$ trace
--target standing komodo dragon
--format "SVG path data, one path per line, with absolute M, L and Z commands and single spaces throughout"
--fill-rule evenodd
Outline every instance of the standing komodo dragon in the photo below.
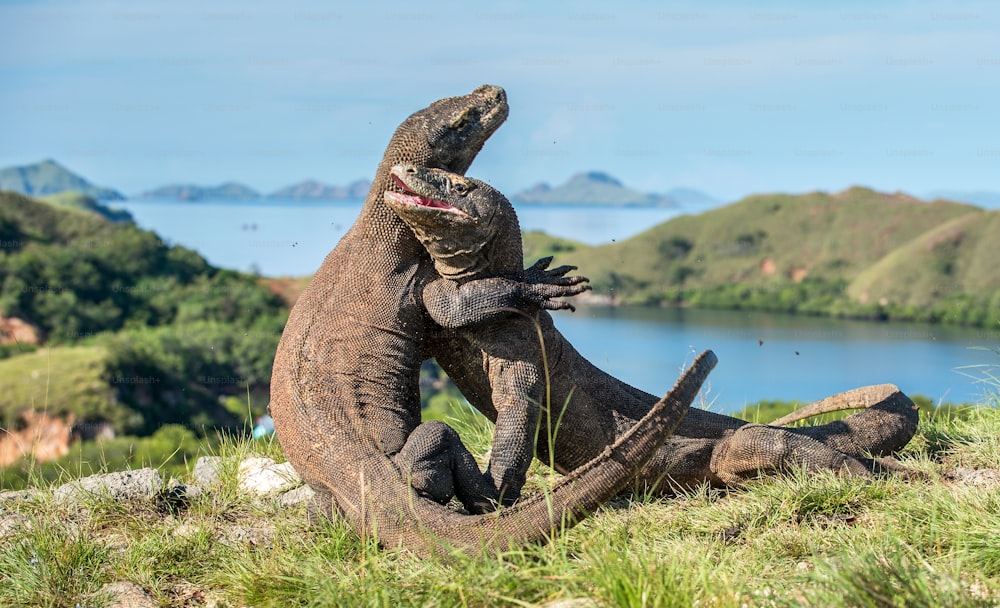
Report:
M 887 455 L 905 446 L 917 428 L 918 409 L 897 387 L 887 384 L 856 389 L 830 397 L 784 419 L 785 423 L 820 413 L 853 408 L 867 409 L 842 421 L 819 426 L 788 429 L 757 424 L 702 410 L 692 409 L 636 480 L 642 489 L 667 491 L 708 482 L 714 485 L 736 485 L 759 474 L 792 468 L 831 469 L 868 477 L 874 469 L 894 468 L 891 461 L 873 461 L 866 457 Z M 533 366 L 524 361 L 540 361 L 542 345 L 547 359 L 546 400 L 539 399 L 537 385 L 531 397 L 558 408 L 542 416 L 537 436 L 537 455 L 565 473 L 585 464 L 634 425 L 658 399 L 603 372 L 581 356 L 554 326 L 550 314 L 543 310 L 534 315 L 538 328 L 526 328 L 527 319 L 498 321 L 444 332 L 433 350 L 437 360 L 475 407 L 495 421 L 524 413 L 510 404 L 519 397 L 506 386 L 504 366 L 520 365 L 522 373 Z M 425 200 L 386 195 L 394 210 L 408 223 L 434 259 L 441 278 L 434 291 L 446 291 L 445 286 L 487 276 L 520 276 L 521 241 L 515 212 L 504 196 L 483 182 L 443 172 L 402 165 L 394 170 L 402 184 Z M 439 325 L 449 325 L 428 303 L 428 309 Z M 551 271 L 562 275 L 573 268 L 565 267 Z M 521 433 L 532 433 L 534 426 L 521 427 Z M 528 465 L 522 461 L 514 474 Z M 554 437 L 554 455 L 548 451 Z M 548 265 L 544 259 L 534 269 Z
M 419 552 L 440 543 L 468 551 L 499 548 L 544 539 L 562 525 L 576 522 L 626 486 L 675 425 L 678 411 L 684 413 L 716 360 L 710 352 L 702 356 L 638 426 L 573 474 L 559 481 L 547 495 L 536 495 L 495 514 L 462 515 L 434 501 L 447 500 L 451 487 L 473 514 L 493 510 L 496 492 L 451 428 L 439 423 L 420 424 L 419 366 L 425 355 L 423 339 L 432 326 L 421 300 L 423 286 L 437 277 L 430 259 L 402 221 L 384 205 L 383 195 L 390 189 L 389 167 L 407 161 L 464 173 L 483 144 L 508 115 L 505 93 L 499 87 L 481 86 L 468 95 L 440 100 L 404 121 L 390 141 L 358 220 L 330 253 L 291 312 L 276 353 L 272 375 L 270 409 L 284 453 L 327 509 L 335 505 L 362 535 L 372 535 L 384 546 L 402 545 Z M 580 292 L 581 287 L 556 275 L 537 272 L 537 285 L 495 277 L 468 284 L 449 312 L 475 322 L 507 314 L 509 310 L 565 307 L 549 299 Z

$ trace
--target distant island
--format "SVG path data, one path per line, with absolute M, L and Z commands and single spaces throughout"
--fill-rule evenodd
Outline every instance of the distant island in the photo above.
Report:
M 173 199 L 181 201 L 222 200 L 247 201 L 261 199 L 260 193 L 245 185 L 235 182 L 227 182 L 216 186 L 202 186 L 190 184 L 173 184 L 140 193 L 134 198 L 141 199 Z
M 555 205 L 571 204 L 584 205 L 636 206 L 653 207 L 693 207 L 706 208 L 718 205 L 720 201 L 696 190 L 678 188 L 663 194 L 642 192 L 625 186 L 622 182 L 606 173 L 598 171 L 590 171 L 575 174 L 564 184 L 554 188 L 546 183 L 540 183 L 511 197 L 515 203 L 525 203 Z
M 36 163 L 0 169 L 0 191 L 10 191 L 32 196 L 46 196 L 72 192 L 97 201 L 142 200 L 215 201 L 254 201 L 264 199 L 278 201 L 329 201 L 364 200 L 371 186 L 371 179 L 361 178 L 342 185 L 333 185 L 314 179 L 308 179 L 279 189 L 269 194 L 264 194 L 244 184 L 232 181 L 213 186 L 184 183 L 167 185 L 127 197 L 117 190 L 95 185 L 51 158 Z M 515 203 L 546 205 L 580 205 L 678 208 L 695 213 L 718 207 L 724 202 L 696 189 L 675 188 L 662 193 L 644 192 L 627 186 L 608 173 L 596 170 L 576 173 L 558 187 L 542 182 L 509 197 Z M 940 190 L 928 192 L 925 199 L 962 202 L 988 209 L 1000 209 L 1000 192 L 981 190 Z
M 512 202 L 549 205 L 584 205 L 681 208 L 695 212 L 718 206 L 723 202 L 695 189 L 676 188 L 663 193 L 647 193 L 625 186 L 621 181 L 602 171 L 588 171 L 575 174 L 564 184 L 554 187 L 546 183 L 540 183 L 511 197 Z M 245 184 L 233 181 L 212 185 L 185 183 L 170 184 L 138 193 L 130 198 L 134 200 L 219 201 L 256 201 L 264 199 L 278 201 L 327 201 L 364 200 L 371 186 L 370 179 L 360 178 L 343 185 L 333 185 L 314 179 L 308 179 L 279 189 L 269 194 L 264 194 Z M 32 196 L 44 196 L 73 191 L 100 201 L 126 200 L 125 196 L 114 190 L 96 186 L 50 159 L 38 163 L 0 170 L 0 189 Z
M 371 184 L 370 180 L 358 179 L 344 186 L 330 185 L 313 179 L 309 179 L 287 186 L 269 194 L 263 195 L 250 187 L 236 182 L 229 182 L 214 186 L 202 186 L 191 184 L 182 184 L 168 185 L 136 195 L 136 199 L 171 199 L 183 201 L 217 200 L 238 201 L 249 201 L 262 199 L 277 200 L 300 200 L 321 201 L 360 200 L 366 197 Z
M 371 181 L 367 179 L 358 179 L 344 186 L 329 185 L 315 180 L 306 180 L 286 187 L 269 194 L 267 198 L 272 199 L 295 200 L 362 200 L 366 197 L 371 186 Z
M 10 191 L 32 196 L 44 196 L 74 191 L 97 200 L 105 201 L 126 200 L 126 196 L 115 190 L 94 185 L 51 159 L 47 159 L 37 163 L 0 169 L 0 190 Z

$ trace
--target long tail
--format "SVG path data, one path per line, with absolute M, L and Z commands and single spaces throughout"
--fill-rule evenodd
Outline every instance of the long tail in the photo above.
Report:
M 893 453 L 905 446 L 916 432 L 919 416 L 918 407 L 896 386 L 889 383 L 858 388 L 831 396 L 803 407 L 771 423 L 770 426 L 782 426 L 817 415 L 851 409 L 863 409 L 863 411 L 836 422 L 816 426 L 790 429 L 794 433 L 810 436 L 847 455 L 858 457 L 868 455 L 881 456 Z
M 456 549 L 467 553 L 494 552 L 530 543 L 543 541 L 564 528 L 574 525 L 625 488 L 639 470 L 655 453 L 685 415 L 702 384 L 717 361 L 713 352 L 705 351 L 694 362 L 665 397 L 660 400 L 639 423 L 596 458 L 560 480 L 547 492 L 521 498 L 514 506 L 486 515 L 464 515 L 417 496 L 401 478 L 389 460 L 380 454 L 373 454 L 359 465 L 360 472 L 353 492 L 334 487 L 329 488 L 349 519 L 362 534 L 372 534 L 384 547 L 403 546 L 421 554 Z

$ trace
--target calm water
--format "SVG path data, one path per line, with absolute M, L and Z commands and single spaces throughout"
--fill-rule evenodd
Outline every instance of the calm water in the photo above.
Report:
M 361 202 L 253 202 L 249 203 L 207 202 L 188 203 L 171 201 L 125 201 L 114 205 L 128 209 L 141 227 L 154 230 L 169 242 L 197 250 L 212 264 L 245 271 L 255 270 L 266 276 L 299 276 L 312 274 L 327 254 L 355 221 L 361 206 Z M 523 230 L 543 230 L 550 234 L 574 239 L 590 244 L 600 244 L 624 239 L 677 215 L 677 210 L 653 208 L 600 208 L 568 206 L 556 208 L 519 204 L 517 212 Z
M 811 401 L 858 386 L 883 383 L 897 384 L 905 393 L 925 395 L 937 402 L 983 402 L 985 393 L 984 372 L 1000 377 L 1000 353 L 982 349 L 1000 347 L 1000 331 L 993 331 L 904 324 L 887 324 L 759 313 L 681 309 L 581 307 L 574 313 L 556 312 L 556 325 L 581 353 L 604 370 L 653 394 L 666 393 L 683 369 L 701 350 L 713 349 L 720 361 L 709 378 L 709 390 L 703 392 L 715 411 L 730 412 L 766 398 Z
M 1000 348 L 1000 332 L 911 325 L 868 323 L 753 313 L 700 311 L 668 309 L 626 309 L 582 306 L 576 313 L 557 313 L 557 326 L 579 350 L 601 368 L 653 394 L 664 393 L 698 351 L 711 348 L 721 361 L 710 377 L 707 397 L 716 411 L 730 412 L 762 399 L 813 400 L 858 386 L 891 381 L 908 393 L 925 395 L 936 401 L 981 402 L 986 388 L 981 381 L 985 371 L 999 377 L 1000 354 L 982 350 Z M 268 276 L 311 274 L 355 220 L 361 203 L 221 203 L 130 202 L 123 203 L 142 227 L 155 230 L 167 241 L 197 250 L 215 265 L 242 270 L 254 269 Z M 666 209 L 521 206 L 517 209 L 524 230 L 539 230 L 593 244 L 625 239 L 672 217 L 678 212 Z

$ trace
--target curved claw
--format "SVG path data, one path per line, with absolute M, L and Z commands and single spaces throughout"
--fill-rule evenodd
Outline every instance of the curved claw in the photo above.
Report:
M 525 276 L 530 276 L 535 274 L 544 273 L 553 259 L 553 256 L 547 256 L 542 258 L 541 258 L 525 270 Z
M 552 256 L 548 256 L 537 261 L 531 266 L 524 270 L 524 282 L 534 284 L 545 284 L 570 285 L 590 281 L 585 277 L 565 277 L 566 274 L 576 269 L 576 266 L 568 265 L 564 265 L 551 269 L 547 269 L 552 260 Z
M 544 309 L 551 310 L 570 310 L 571 312 L 575 312 L 575 306 L 574 306 L 568 302 L 561 300 L 546 300 L 542 305 Z
M 544 270 L 548 276 L 563 276 L 569 272 L 577 269 L 577 267 L 572 265 L 564 265 L 551 269 Z
M 526 293 L 528 299 L 541 308 L 549 310 L 561 310 L 568 309 L 575 312 L 575 307 L 571 304 L 565 301 L 555 299 L 557 298 L 570 297 L 592 289 L 590 285 L 580 284 L 567 284 L 563 285 L 545 284 L 535 284 L 527 286 Z
M 551 285 L 564 286 L 573 286 L 589 282 L 589 278 L 577 275 L 576 276 L 566 277 L 552 277 L 553 280 L 537 282 Z

